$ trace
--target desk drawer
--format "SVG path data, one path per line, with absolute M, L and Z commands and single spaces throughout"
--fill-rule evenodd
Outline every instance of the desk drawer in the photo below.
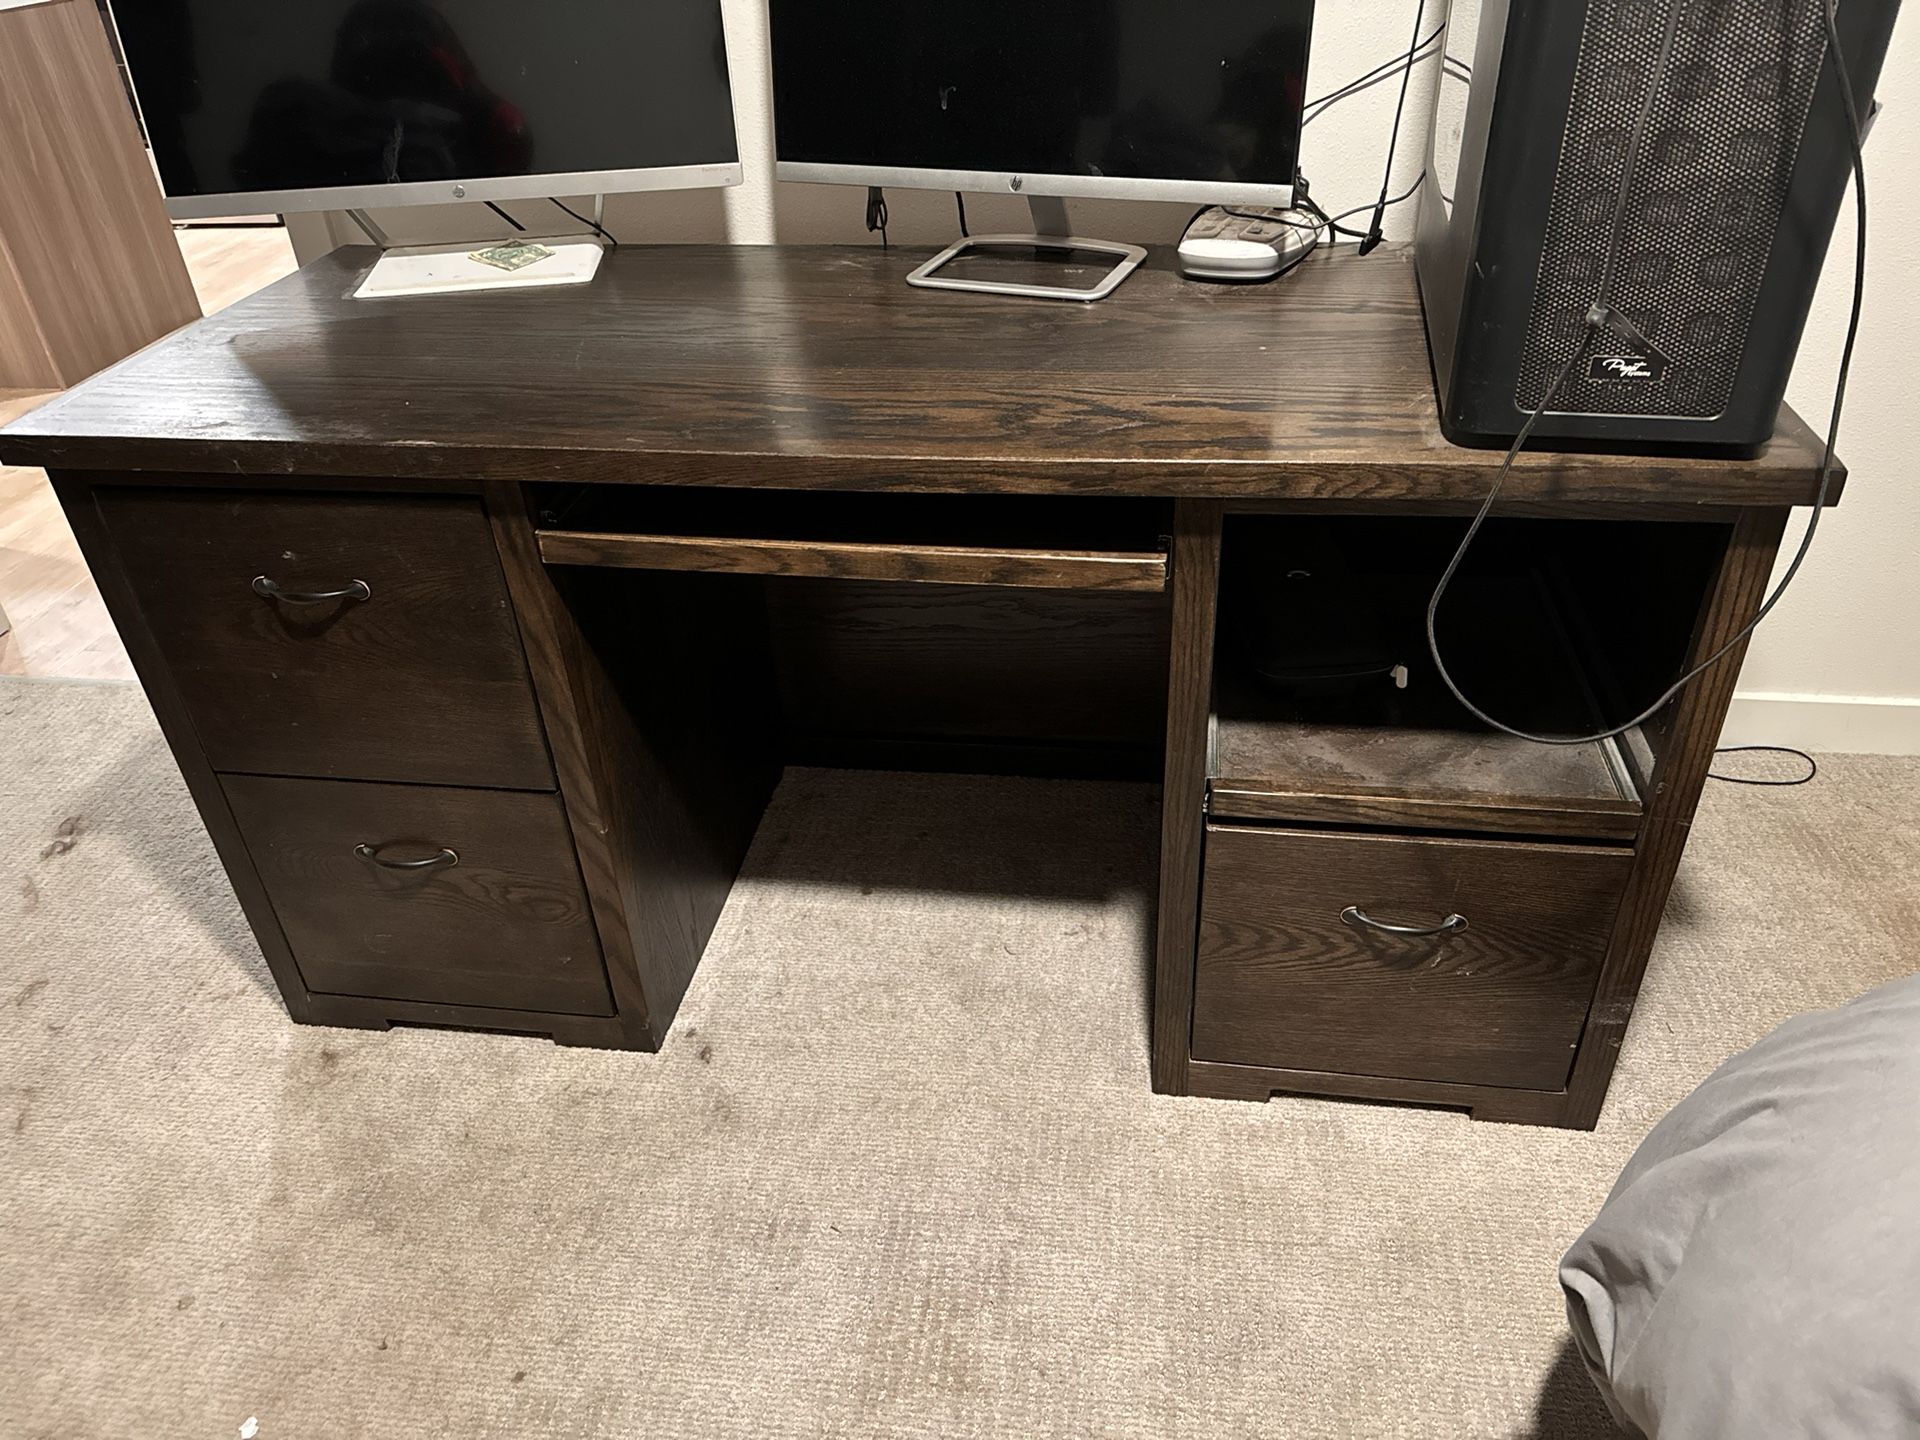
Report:
M 583 1015 L 609 1015 L 614 1010 L 562 803 L 557 795 L 228 775 L 221 784 L 308 990 L 338 994 Z
M 1605 954 L 1630 865 L 1630 852 L 1620 848 L 1312 832 L 1211 825 L 1206 836 L 1192 1044 L 1194 1059 L 1277 1068 L 1545 1090 L 1564 1087 Z M 1402 935 L 1374 926 L 1434 927 L 1460 916 L 1440 935 Z
M 100 488 L 97 504 L 147 623 L 164 655 L 214 770 L 537 789 L 552 789 L 554 777 L 489 524 L 479 501 L 465 497 L 400 497 Z M 341 590 L 354 593 L 316 602 L 309 595 Z

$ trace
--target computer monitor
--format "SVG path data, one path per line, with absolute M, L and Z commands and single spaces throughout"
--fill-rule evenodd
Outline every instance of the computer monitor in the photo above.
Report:
M 1312 0 L 950 0 L 938 5 L 906 5 L 899 0 L 770 0 L 778 177 L 784 180 L 1021 194 L 1030 197 L 1097 197 L 1285 207 L 1293 202 L 1313 7 Z M 1036 209 L 1036 228 L 1048 235 L 1043 211 Z
M 720 0 L 280 0 L 111 0 L 111 11 L 171 214 L 176 218 L 471 201 L 506 201 L 741 183 Z

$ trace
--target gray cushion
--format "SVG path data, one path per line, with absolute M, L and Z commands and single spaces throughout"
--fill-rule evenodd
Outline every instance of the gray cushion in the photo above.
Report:
M 1649 1134 L 1626 1168 L 1596 1220 L 1564 1257 L 1560 1271 L 1576 1343 L 1618 1420 L 1657 1439 L 1920 1436 L 1920 975 L 1881 987 L 1837 1010 L 1797 1017 L 1716 1071 Z

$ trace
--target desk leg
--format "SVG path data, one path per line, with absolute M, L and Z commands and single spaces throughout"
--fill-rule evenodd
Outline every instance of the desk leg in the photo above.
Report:
M 1183 500 L 1176 503 L 1172 556 L 1172 620 L 1152 1011 L 1152 1081 L 1155 1092 L 1181 1095 L 1188 1092 L 1192 1002 L 1207 777 L 1215 624 L 1218 602 L 1222 507 L 1215 501 Z

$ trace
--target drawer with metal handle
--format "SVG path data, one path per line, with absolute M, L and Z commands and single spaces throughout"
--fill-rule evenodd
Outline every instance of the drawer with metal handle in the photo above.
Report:
M 1547 1090 L 1564 1087 L 1607 949 L 1632 858 L 1624 847 L 1312 831 L 1211 824 L 1206 833 L 1192 1039 L 1194 1059 L 1281 1069 Z
M 551 790 L 555 781 L 526 662 L 487 517 L 477 499 L 459 496 L 316 495 L 101 486 L 93 495 L 140 610 L 187 708 L 211 765 L 218 771 Z
M 441 1004 L 598 1016 L 614 1013 L 606 974 L 560 798 L 552 794 L 227 775 L 220 782 L 309 991 Z

